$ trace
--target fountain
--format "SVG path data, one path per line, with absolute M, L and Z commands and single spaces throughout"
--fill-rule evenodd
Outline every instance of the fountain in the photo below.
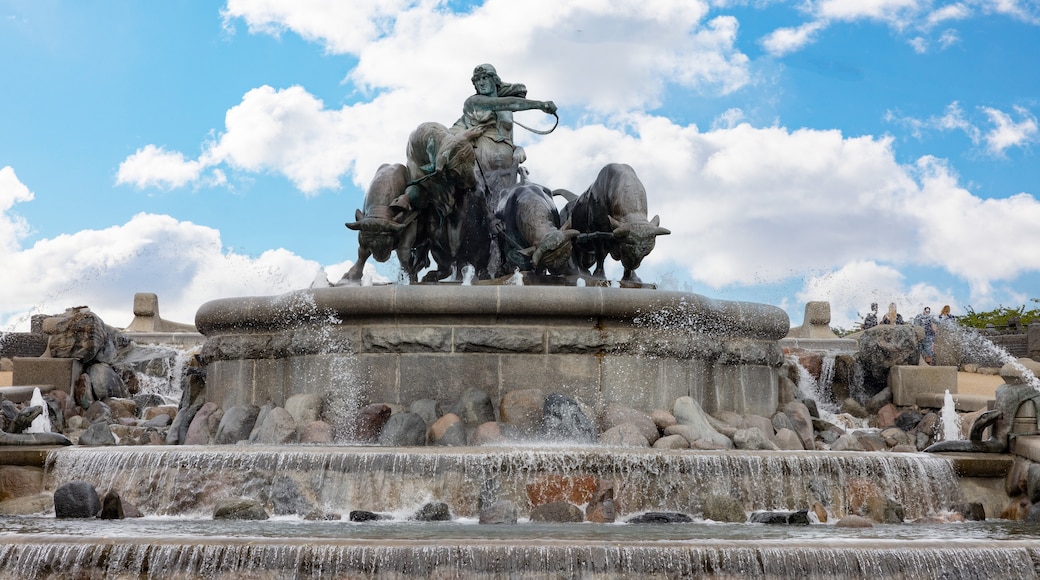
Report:
M 111 520 L 53 517 L 47 508 L 0 520 L 0 575 L 24 578 L 105 577 L 189 578 L 466 577 L 893 577 L 911 576 L 1035 578 L 1040 572 L 1040 530 L 1017 521 L 975 521 L 977 508 L 994 515 L 1009 502 L 1003 486 L 1011 457 L 933 454 L 892 452 L 879 434 L 849 434 L 810 412 L 793 390 L 785 349 L 812 347 L 849 353 L 857 341 L 833 337 L 821 302 L 791 334 L 787 314 L 777 307 L 661 290 L 640 281 L 634 272 L 664 228 L 645 215 L 645 193 L 629 167 L 609 164 L 586 195 L 623 195 L 636 209 L 621 216 L 584 216 L 578 195 L 559 215 L 548 208 L 522 216 L 495 214 L 508 230 L 499 265 L 476 250 L 473 268 L 438 244 L 452 232 L 420 230 L 451 221 L 443 194 L 473 179 L 451 163 L 478 163 L 479 183 L 506 208 L 516 189 L 488 185 L 501 177 L 484 148 L 513 145 L 426 124 L 410 141 L 408 166 L 384 166 L 383 178 L 410 176 L 388 191 L 378 175 L 352 228 L 359 230 L 359 261 L 339 284 L 273 296 L 225 298 L 203 304 L 194 324 L 207 340 L 196 358 L 206 369 L 186 372 L 180 407 L 164 441 L 184 444 L 184 432 L 203 433 L 222 417 L 249 415 L 257 426 L 303 397 L 320 396 L 334 435 L 328 444 L 260 445 L 247 429 L 223 445 L 149 445 L 44 449 L 48 495 L 83 485 L 104 494 L 119 516 L 138 508 L 146 517 Z M 358 430 L 360 411 L 375 404 L 388 417 L 408 415 L 419 400 L 453 411 L 472 390 L 480 390 L 493 407 L 484 424 L 466 424 L 461 445 L 375 445 Z M 361 266 L 370 256 L 383 261 L 396 249 L 403 268 L 401 284 L 360 286 Z M 489 104 L 494 67 L 482 64 L 473 75 L 479 95 L 467 103 L 467 116 Z M 569 402 L 570 430 L 545 429 L 549 400 Z M 228 501 L 252 501 L 251 519 L 218 519 Z M 577 429 L 623 415 L 613 439 Z M 601 271 L 607 255 L 621 258 L 623 279 L 608 282 Z M 555 104 L 525 99 L 526 89 L 510 105 L 555 112 Z M 438 263 L 426 284 L 417 279 L 428 248 Z M 849 445 L 877 443 L 883 451 L 836 451 L 839 439 Z M 534 406 L 508 407 L 517 393 L 537 393 Z M 490 423 L 501 432 L 483 440 L 480 429 Z M 154 320 L 138 327 L 158 332 L 156 304 Z M 461 283 L 439 280 L 460 271 Z M 423 440 L 436 426 L 423 422 Z M 542 423 L 516 412 L 530 409 Z

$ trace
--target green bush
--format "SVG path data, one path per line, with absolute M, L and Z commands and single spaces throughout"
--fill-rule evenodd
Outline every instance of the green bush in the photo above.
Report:
M 991 324 L 998 328 L 1006 327 L 1010 320 L 1017 317 L 1019 325 L 1024 326 L 1040 319 L 1040 308 L 1033 308 L 1028 311 L 1025 305 L 1016 308 L 1012 308 L 1001 306 L 993 310 L 977 312 L 970 306 L 966 307 L 966 313 L 957 319 L 961 325 L 982 329 Z M 1040 299 L 1034 298 L 1030 302 L 1040 303 Z

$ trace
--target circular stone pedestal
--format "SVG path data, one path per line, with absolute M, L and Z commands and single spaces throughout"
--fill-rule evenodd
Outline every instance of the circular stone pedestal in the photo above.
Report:
M 722 410 L 770 416 L 777 407 L 777 369 L 782 365 L 782 351 L 776 342 L 788 332 L 789 320 L 784 310 L 767 305 L 709 299 L 695 294 L 645 289 L 513 286 L 466 286 L 441 284 L 327 288 L 299 291 L 273 297 L 226 298 L 205 303 L 196 314 L 196 326 L 208 338 L 202 354 L 207 363 L 207 399 L 227 408 L 241 404 L 281 404 L 294 393 L 318 393 L 347 397 L 359 404 L 378 402 L 407 404 L 426 398 L 450 405 L 468 388 L 484 389 L 496 403 L 509 390 L 537 388 L 567 395 L 597 410 L 610 402 L 645 410 L 668 408 L 680 396 L 692 396 L 708 413 Z

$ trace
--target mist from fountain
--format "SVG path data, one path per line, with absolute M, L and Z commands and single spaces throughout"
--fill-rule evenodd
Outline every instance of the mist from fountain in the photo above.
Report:
M 940 419 L 942 427 L 942 440 L 947 441 L 963 439 L 961 420 L 955 409 L 955 403 L 953 397 L 948 389 L 945 390 L 944 401 L 940 414 Z
M 50 411 L 48 406 L 44 400 L 39 388 L 38 387 L 33 390 L 29 405 L 35 407 L 40 407 L 42 410 L 41 414 L 34 419 L 26 430 L 27 433 L 48 433 L 52 431 L 50 417 Z

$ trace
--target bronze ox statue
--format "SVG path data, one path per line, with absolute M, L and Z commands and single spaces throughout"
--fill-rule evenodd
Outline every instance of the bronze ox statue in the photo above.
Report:
M 346 223 L 347 228 L 358 231 L 358 259 L 343 277 L 340 282 L 359 283 L 362 278 L 364 267 L 369 257 L 373 257 L 379 262 L 386 262 L 395 249 L 402 269 L 412 282 L 416 282 L 418 272 L 430 264 L 425 252 L 418 253 L 414 251 L 417 240 L 417 212 L 391 212 L 390 204 L 404 192 L 409 180 L 408 168 L 401 164 L 384 164 L 379 167 L 366 193 L 363 210 L 356 210 L 355 221 Z
M 593 277 L 604 278 L 604 258 L 609 254 L 612 258 L 621 262 L 624 268 L 623 281 L 640 282 L 635 272 L 645 257 L 653 250 L 657 236 L 670 234 L 670 230 L 660 227 L 659 215 L 647 221 L 647 202 L 645 189 L 632 168 L 626 164 L 611 163 L 602 168 L 593 184 L 579 197 L 565 190 L 555 190 L 554 194 L 562 195 L 569 201 L 560 216 L 583 234 L 607 233 L 611 236 L 591 236 L 575 244 L 574 253 L 578 268 L 586 274 L 594 263 Z
M 572 258 L 572 241 L 581 233 L 571 228 L 569 222 L 561 225 L 559 212 L 553 202 L 551 192 L 543 186 L 529 183 L 521 183 L 503 191 L 495 216 L 502 223 L 502 230 L 499 234 L 499 246 L 503 254 L 503 263 L 507 268 L 538 273 L 546 272 L 555 275 L 572 275 L 578 273 Z

